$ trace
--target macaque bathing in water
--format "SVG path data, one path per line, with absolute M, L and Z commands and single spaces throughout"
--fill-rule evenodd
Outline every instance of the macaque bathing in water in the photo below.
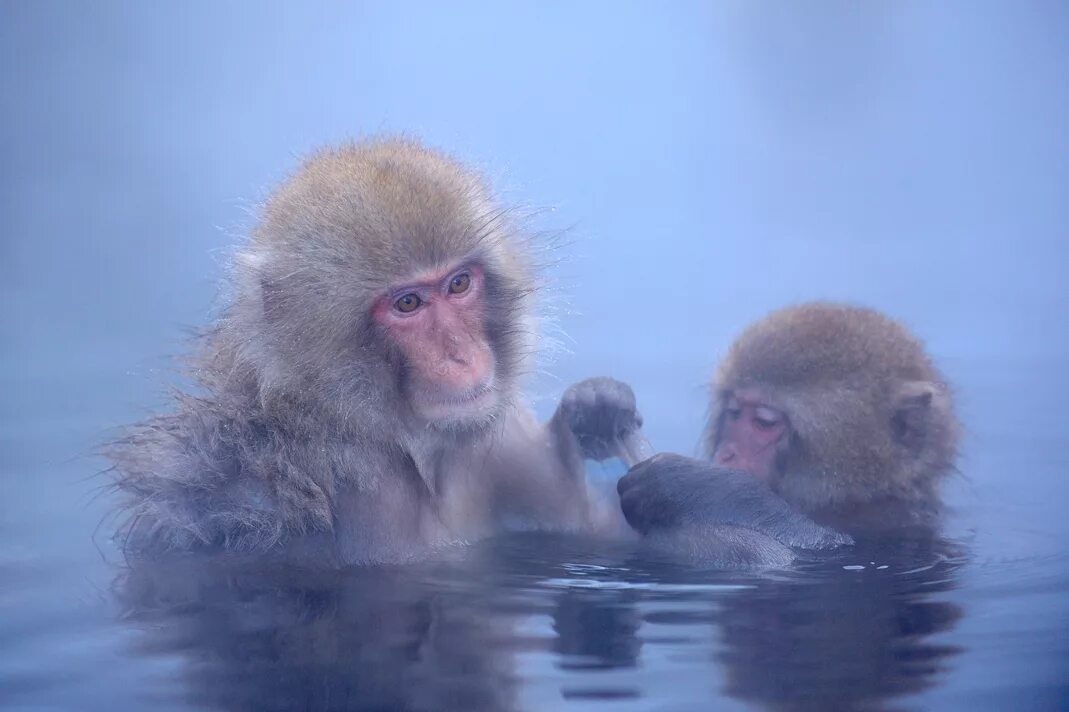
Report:
M 949 389 L 918 341 L 901 325 L 876 311 L 843 305 L 816 303 L 779 310 L 748 328 L 733 345 L 714 379 L 710 415 L 704 438 L 707 461 L 662 454 L 637 465 L 618 483 L 623 511 L 633 528 L 666 545 L 712 561 L 783 563 L 793 558 L 789 548 L 827 548 L 849 541 L 849 537 L 891 533 L 912 527 L 932 527 L 940 512 L 939 485 L 954 468 L 959 430 Z
M 205 334 L 191 373 L 194 389 L 177 395 L 172 411 L 134 426 L 108 449 L 126 517 L 119 533 L 126 550 L 143 554 L 173 550 L 293 551 L 343 564 L 407 561 L 509 529 L 546 529 L 628 535 L 627 524 L 657 546 L 716 565 L 785 564 L 797 549 L 832 549 L 865 529 L 929 522 L 938 509 L 938 483 L 952 467 L 958 433 L 948 390 L 916 340 L 903 327 L 871 310 L 817 303 L 777 312 L 744 332 L 718 371 L 707 432 L 708 462 L 664 454 L 647 459 L 635 397 L 628 386 L 608 378 L 592 378 L 569 388 L 548 424 L 537 423 L 518 387 L 538 347 L 534 303 L 538 282 L 530 248 L 510 210 L 498 206 L 479 177 L 453 160 L 409 140 L 369 140 L 316 154 L 270 197 L 248 242 L 233 260 L 233 299 Z M 620 498 L 586 482 L 583 460 L 613 457 L 635 466 L 618 484 Z
M 601 499 L 584 481 L 583 458 L 638 457 L 640 419 L 629 387 L 609 379 L 593 379 L 570 388 L 549 424 L 537 423 L 518 388 L 538 345 L 534 303 L 538 282 L 528 244 L 508 210 L 496 204 L 478 176 L 446 156 L 404 139 L 359 142 L 315 154 L 270 197 L 250 238 L 233 262 L 233 300 L 207 332 L 191 374 L 196 389 L 178 395 L 171 411 L 133 427 L 108 449 L 126 517 L 120 536 L 129 552 L 205 549 L 276 550 L 294 546 L 341 563 L 397 562 L 426 556 L 434 550 L 478 539 L 508 527 L 597 531 L 621 526 L 617 501 Z

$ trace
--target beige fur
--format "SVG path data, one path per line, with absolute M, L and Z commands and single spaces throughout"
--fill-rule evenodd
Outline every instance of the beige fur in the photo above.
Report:
M 488 534 L 507 520 L 540 527 L 585 527 L 591 520 L 575 435 L 566 427 L 547 428 L 537 423 L 519 395 L 518 377 L 529 370 L 537 339 L 532 300 L 537 286 L 527 237 L 513 223 L 511 211 L 494 204 L 481 178 L 446 156 L 405 139 L 378 139 L 327 149 L 313 156 L 266 201 L 259 223 L 233 262 L 232 297 L 218 321 L 205 332 L 190 373 L 191 389 L 177 396 L 172 411 L 133 426 L 107 449 L 127 520 L 119 535 L 130 549 L 266 549 L 310 539 L 345 563 L 403 560 Z M 482 327 L 496 362 L 493 405 L 483 415 L 461 423 L 418 419 L 402 387 L 409 363 L 372 317 L 372 306 L 395 282 L 456 263 L 477 264 L 485 276 Z
M 953 468 L 960 433 L 949 388 L 918 340 L 899 323 L 871 309 L 831 303 L 810 303 L 777 311 L 747 328 L 733 345 L 716 372 L 709 418 L 703 442 L 710 457 L 718 441 L 723 405 L 734 390 L 745 388 L 759 391 L 767 403 L 787 414 L 793 437 L 773 487 L 789 501 L 809 512 L 824 507 L 837 508 L 889 498 L 914 502 L 935 502 L 938 484 Z

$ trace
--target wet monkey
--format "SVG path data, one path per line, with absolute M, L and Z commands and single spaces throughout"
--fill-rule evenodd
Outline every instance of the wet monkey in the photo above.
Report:
M 874 310 L 838 304 L 814 303 L 782 309 L 751 325 L 733 344 L 714 377 L 709 420 L 703 437 L 706 461 L 664 454 L 635 466 L 619 483 L 623 509 L 630 523 L 640 532 L 670 539 L 714 558 L 781 560 L 789 553 L 750 552 L 750 530 L 760 543 L 768 537 L 791 547 L 818 548 L 839 543 L 833 538 L 813 537 L 808 524 L 858 536 L 911 527 L 929 527 L 937 520 L 940 507 L 939 485 L 954 468 L 959 432 L 950 390 L 920 343 L 904 326 Z M 726 543 L 707 531 L 726 524 L 744 527 L 727 532 Z
M 422 557 L 439 548 L 477 539 L 507 527 L 591 529 L 620 520 L 617 502 L 602 502 L 586 487 L 581 459 L 606 457 L 633 449 L 641 423 L 630 388 L 609 379 L 591 379 L 570 389 L 548 425 L 536 422 L 517 385 L 537 346 L 534 298 L 538 282 L 531 253 L 509 210 L 497 205 L 481 179 L 451 158 L 405 139 L 376 139 L 324 150 L 311 157 L 268 199 L 246 245 L 234 258 L 231 303 L 205 334 L 191 374 L 195 388 L 178 395 L 172 411 L 134 426 L 107 449 L 125 515 L 119 534 L 127 550 L 143 552 L 198 549 L 297 550 L 343 563 L 395 562 Z
M 767 482 L 792 505 L 808 513 L 832 519 L 874 507 L 903 509 L 913 515 L 926 515 L 939 506 L 939 486 L 955 465 L 960 430 L 948 385 L 919 342 L 904 326 L 875 310 L 832 304 L 809 304 L 776 312 L 748 329 L 735 344 L 717 373 L 710 417 L 703 441 L 714 464 L 742 469 Z

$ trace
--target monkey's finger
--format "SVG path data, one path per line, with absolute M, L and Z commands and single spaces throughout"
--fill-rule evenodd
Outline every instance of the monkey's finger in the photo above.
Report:
M 618 450 L 617 455 L 624 463 L 629 468 L 630 468 L 643 461 L 648 459 L 654 455 L 654 451 L 648 439 L 640 432 L 634 432 L 621 439 L 618 443 Z

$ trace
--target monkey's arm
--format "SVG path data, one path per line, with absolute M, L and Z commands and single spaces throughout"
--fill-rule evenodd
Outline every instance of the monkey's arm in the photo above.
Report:
M 569 475 L 586 494 L 590 512 L 585 523 L 585 528 L 611 536 L 633 536 L 620 511 L 618 496 L 609 483 L 588 481 L 585 460 L 603 461 L 618 457 L 628 468 L 648 456 L 648 444 L 641 430 L 643 421 L 633 391 L 626 383 L 605 377 L 595 377 L 574 384 L 565 391 L 557 410 L 545 428 L 563 466 Z
M 645 543 L 655 551 L 669 555 L 672 559 L 684 559 L 702 565 L 720 568 L 766 566 L 787 566 L 796 559 L 795 551 L 791 547 L 764 533 L 750 528 L 714 523 L 704 523 L 684 526 L 668 530 L 651 531 L 644 537 Z
M 638 409 L 633 391 L 627 384 L 607 377 L 595 377 L 574 384 L 565 391 L 557 410 L 547 426 L 556 439 L 564 462 L 577 475 L 584 471 L 583 459 L 601 461 L 617 457 L 630 466 L 643 459 L 645 442 L 641 432 L 643 421 Z
M 594 532 L 617 536 L 634 536 L 621 514 L 617 493 L 610 488 L 587 482 L 585 459 L 603 460 L 616 455 L 630 464 L 627 453 L 641 437 L 641 416 L 637 413 L 633 394 L 627 385 L 607 378 L 596 378 L 575 384 L 566 391 L 554 416 L 546 423 L 539 423 L 531 412 L 518 407 L 505 424 L 493 448 L 493 485 L 495 492 L 495 510 L 507 528 L 546 528 Z
M 622 511 L 628 522 L 636 531 L 656 539 L 677 535 L 695 539 L 705 531 L 740 545 L 749 539 L 764 546 L 768 537 L 785 546 L 806 549 L 825 549 L 852 543 L 851 537 L 818 525 L 794 510 L 760 481 L 746 473 L 717 467 L 708 463 L 672 454 L 660 454 L 633 467 L 618 483 Z

